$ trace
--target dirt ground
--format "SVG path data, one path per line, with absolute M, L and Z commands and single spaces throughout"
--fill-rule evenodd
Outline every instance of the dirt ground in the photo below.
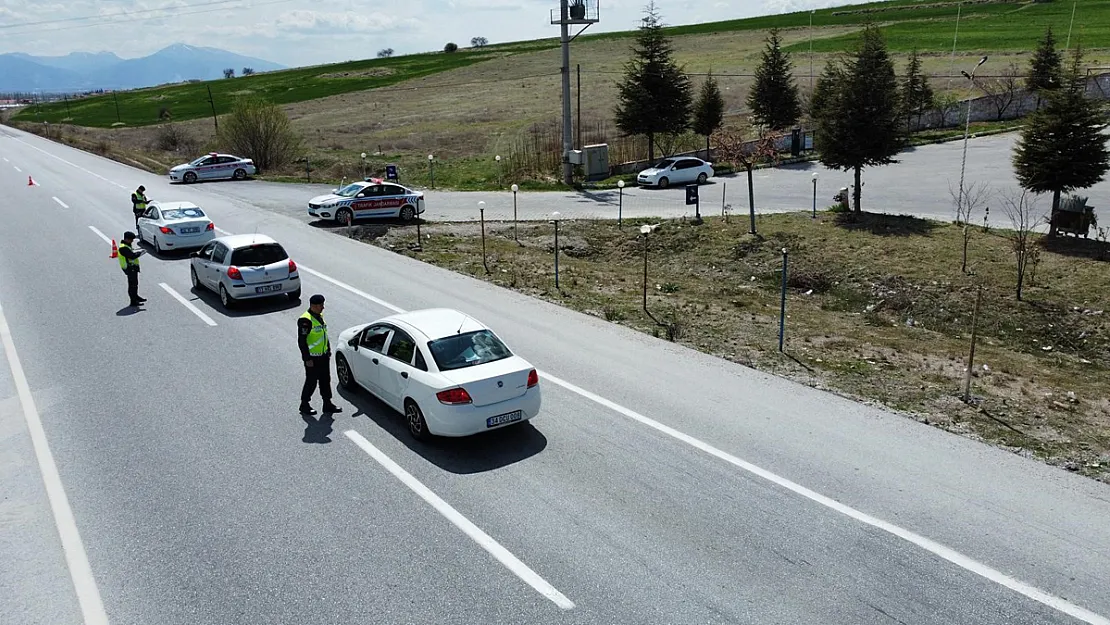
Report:
M 512 224 L 487 224 L 488 276 L 482 262 L 478 224 L 430 224 L 422 228 L 422 251 L 417 252 L 414 228 L 355 227 L 356 238 L 755 368 L 900 412 L 918 420 L 1110 483 L 1110 296 L 1105 289 L 1110 243 L 1070 239 L 1046 243 L 1022 302 L 1014 298 L 1015 272 L 1009 240 L 1002 233 L 975 228 L 968 259 L 975 276 L 964 275 L 960 267 L 961 233 L 955 226 L 909 218 L 865 214 L 857 223 L 828 212 L 813 220 L 806 214 L 770 215 L 759 218 L 756 237 L 747 233 L 747 220 L 711 218 L 699 227 L 683 221 L 664 221 L 649 240 L 648 312 L 642 309 L 643 240 L 638 234 L 639 223 L 570 222 L 560 228 L 560 289 L 553 287 L 553 232 L 549 225 L 521 224 L 514 242 Z M 966 404 L 963 395 L 977 280 L 984 284 L 970 397 Z M 790 249 L 784 354 L 777 351 L 782 247 Z

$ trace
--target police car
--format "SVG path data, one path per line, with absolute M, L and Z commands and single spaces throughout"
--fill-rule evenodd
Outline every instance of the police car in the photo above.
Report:
M 308 202 L 308 215 L 345 224 L 349 220 L 356 220 L 366 218 L 398 218 L 407 223 L 425 211 L 424 194 L 394 183 L 387 182 L 376 178 L 369 178 L 364 181 L 354 182 L 341 188 L 336 189 L 330 194 L 314 197 Z
M 199 180 L 228 179 L 242 180 L 248 176 L 257 174 L 257 169 L 252 159 L 239 157 L 234 155 L 212 152 L 189 163 L 177 165 L 169 170 L 169 179 L 174 182 L 194 183 Z

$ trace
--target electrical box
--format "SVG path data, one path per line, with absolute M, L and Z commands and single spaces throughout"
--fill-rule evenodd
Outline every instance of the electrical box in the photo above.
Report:
M 570 150 L 567 154 L 567 159 L 569 163 L 576 165 L 583 165 L 584 161 L 583 152 L 580 150 Z
M 609 149 L 607 144 L 595 144 L 593 145 L 584 146 L 585 160 L 585 175 L 587 180 L 602 180 L 609 177 L 610 173 L 609 156 Z

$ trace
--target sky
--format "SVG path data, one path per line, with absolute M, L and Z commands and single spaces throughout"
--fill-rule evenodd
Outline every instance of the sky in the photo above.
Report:
M 111 51 L 124 58 L 142 57 L 175 43 L 218 48 L 292 67 L 370 58 L 383 48 L 392 48 L 395 55 L 438 50 L 450 40 L 465 48 L 475 36 L 485 37 L 491 44 L 559 36 L 559 26 L 550 24 L 549 10 L 559 8 L 559 0 L 394 0 L 396 4 L 377 0 L 104 0 L 4 0 L 0 6 L 0 53 L 19 52 L 56 57 L 73 52 Z M 841 0 L 655 0 L 665 25 L 698 23 L 848 4 Z M 590 27 L 587 33 L 636 29 L 648 0 L 600 0 L 601 22 Z

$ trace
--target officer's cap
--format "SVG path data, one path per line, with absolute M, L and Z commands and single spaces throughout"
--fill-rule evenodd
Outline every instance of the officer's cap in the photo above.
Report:
M 124 241 L 128 241 L 132 240 L 136 238 L 136 234 L 134 232 L 128 231 L 124 233 L 123 239 Z
M 319 305 L 324 303 L 325 299 L 322 294 L 313 294 L 310 299 L 310 304 L 315 305 Z

